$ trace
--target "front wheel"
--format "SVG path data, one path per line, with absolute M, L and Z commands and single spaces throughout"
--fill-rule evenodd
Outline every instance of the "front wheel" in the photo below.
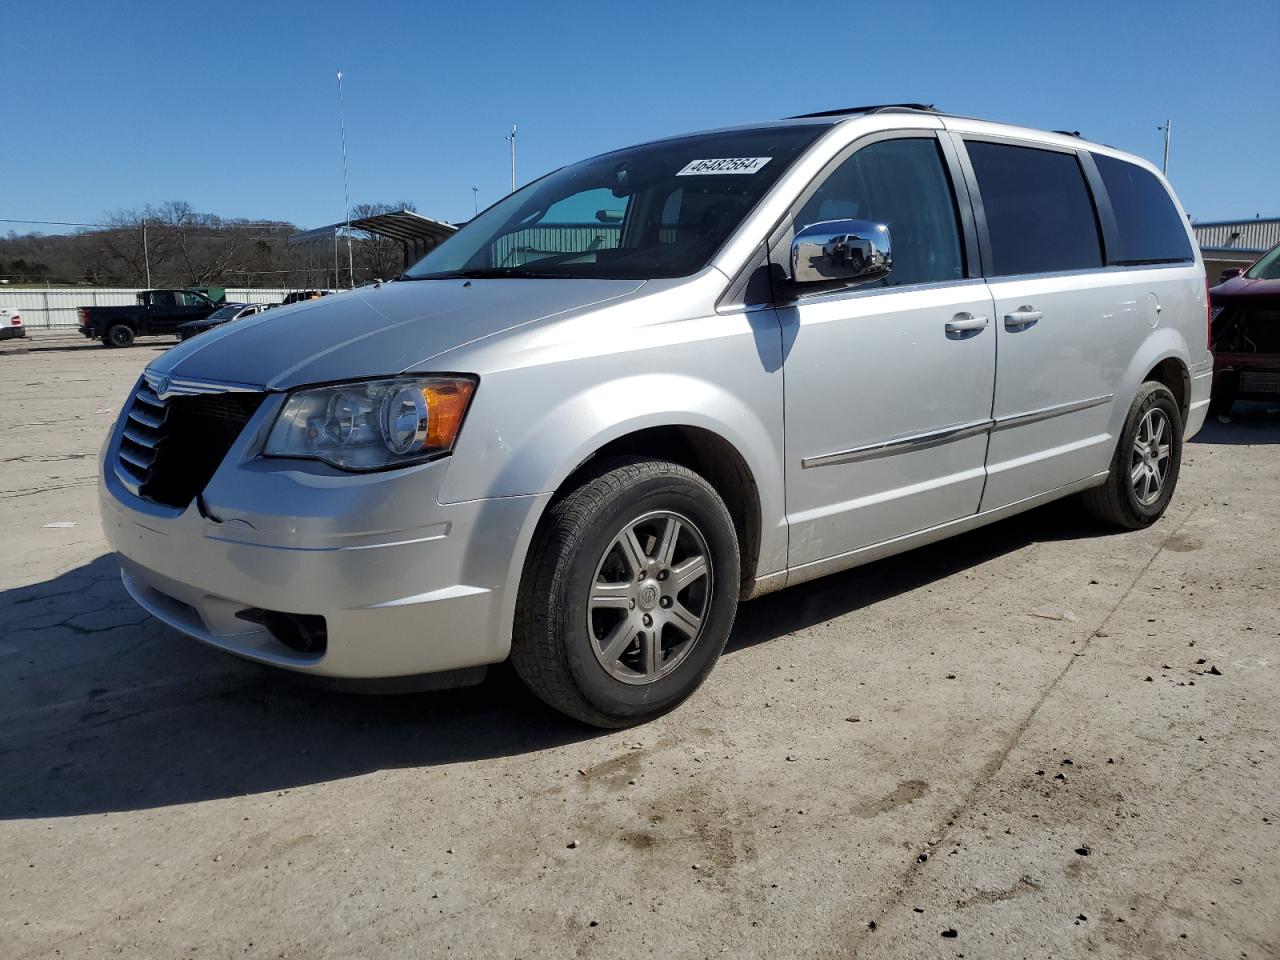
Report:
M 1165 512 L 1172 497 L 1179 474 L 1183 431 L 1180 409 L 1171 391 L 1161 383 L 1147 382 L 1141 386 L 1131 406 L 1112 461 L 1108 478 L 1103 485 L 1085 492 L 1082 499 L 1090 513 L 1103 522 L 1125 529 L 1140 529 L 1151 525 Z
M 725 504 L 706 480 L 687 468 L 665 461 L 623 460 L 601 465 L 596 474 L 551 506 L 534 539 L 522 579 L 512 646 L 512 661 L 516 671 L 535 694 L 560 711 L 594 726 L 617 728 L 647 721 L 677 706 L 702 683 L 723 650 L 735 617 L 740 583 L 739 549 L 733 523 Z

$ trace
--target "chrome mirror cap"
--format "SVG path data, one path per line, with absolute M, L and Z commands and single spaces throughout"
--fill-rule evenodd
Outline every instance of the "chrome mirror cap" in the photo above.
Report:
M 809 225 L 797 231 L 791 246 L 791 266 L 792 282 L 798 285 L 821 284 L 826 288 L 857 285 L 877 281 L 887 276 L 892 269 L 891 233 L 886 225 L 864 220 L 832 220 Z

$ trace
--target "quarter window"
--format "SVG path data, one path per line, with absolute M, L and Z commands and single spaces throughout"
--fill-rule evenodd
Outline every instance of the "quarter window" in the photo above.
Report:
M 1075 154 L 971 140 L 966 145 L 980 191 L 990 240 L 994 274 L 999 276 L 1088 269 L 1102 267 L 1102 251 L 1095 209 L 1080 165 Z
M 1118 235 L 1117 251 L 1108 251 L 1111 264 L 1125 265 L 1192 261 L 1194 257 L 1183 220 L 1165 188 L 1152 173 L 1134 164 L 1100 154 L 1092 155 L 1106 189 L 1114 214 Z
M 887 225 L 891 234 L 893 261 L 892 271 L 879 285 L 894 286 L 961 279 L 965 274 L 955 201 L 937 142 L 932 138 L 905 138 L 880 141 L 862 148 L 841 164 L 806 202 L 794 220 L 797 230 L 822 221 L 849 219 L 869 220 Z

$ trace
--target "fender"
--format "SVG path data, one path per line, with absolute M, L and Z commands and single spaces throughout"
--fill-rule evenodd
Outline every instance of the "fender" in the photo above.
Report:
M 497 435 L 489 439 L 506 454 L 501 458 L 482 458 L 476 467 L 490 461 L 501 466 L 492 476 L 484 476 L 484 470 L 457 471 L 462 462 L 451 464 L 440 499 L 444 501 L 451 487 L 457 492 L 477 489 L 472 484 L 483 477 L 488 499 L 528 496 L 532 504 L 519 531 L 514 533 L 512 556 L 500 603 L 498 633 L 504 654 L 509 647 L 519 586 L 533 533 L 560 486 L 597 451 L 611 442 L 646 428 L 680 426 L 697 427 L 720 436 L 738 451 L 757 482 L 761 521 L 757 576 L 782 571 L 786 565 L 787 531 L 783 499 L 780 421 L 773 433 L 753 406 L 718 385 L 684 374 L 656 372 L 622 377 L 570 394 L 537 422 L 537 429 L 523 431 L 511 442 Z M 616 419 L 611 413 L 625 409 L 627 415 Z M 781 397 L 774 409 L 781 420 Z
M 1184 408 L 1190 399 L 1190 352 L 1183 334 L 1172 326 L 1155 328 L 1135 352 L 1118 385 L 1115 398 L 1111 406 L 1108 430 L 1114 437 L 1119 437 L 1134 397 L 1150 371 L 1166 360 L 1173 359 L 1178 362 L 1184 378 L 1183 393 Z

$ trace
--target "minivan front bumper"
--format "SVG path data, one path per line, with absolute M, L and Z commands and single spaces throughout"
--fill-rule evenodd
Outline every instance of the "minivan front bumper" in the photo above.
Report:
M 263 460 L 252 455 L 252 421 L 202 494 L 182 511 L 164 507 L 134 495 L 115 472 L 120 426 L 104 447 L 100 468 L 100 508 L 107 541 L 120 556 L 124 585 L 137 602 L 160 620 L 190 636 L 228 652 L 266 664 L 323 677 L 356 679 L 405 678 L 499 662 L 508 655 L 515 600 L 523 558 L 548 494 L 440 504 L 438 494 L 448 459 L 375 474 L 347 474 L 307 461 Z M 324 641 L 316 649 L 301 649 L 278 629 L 280 618 L 263 614 L 285 614 L 323 624 Z M 255 422 L 274 413 L 263 409 Z

